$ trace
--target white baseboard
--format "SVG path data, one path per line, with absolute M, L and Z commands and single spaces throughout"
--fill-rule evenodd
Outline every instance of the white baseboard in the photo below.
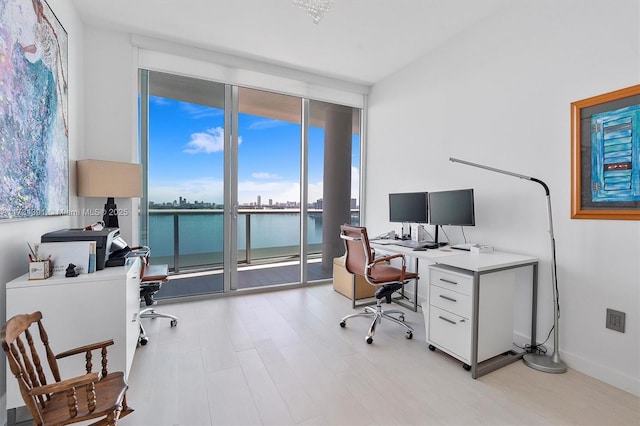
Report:
M 640 396 L 640 379 L 628 376 L 605 365 L 594 363 L 593 361 L 566 351 L 560 351 L 560 358 L 567 364 L 567 367 L 580 372 L 636 396 Z M 519 334 L 514 334 L 514 342 L 520 346 L 530 343 L 529 337 Z M 553 348 L 548 345 L 544 345 L 549 355 L 553 352 Z

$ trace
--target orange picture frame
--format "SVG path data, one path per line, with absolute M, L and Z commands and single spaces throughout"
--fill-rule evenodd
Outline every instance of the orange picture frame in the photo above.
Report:
M 614 114 L 620 110 L 637 109 L 633 119 L 640 122 L 640 88 L 640 84 L 600 95 L 571 103 L 571 219 L 580 219 L 640 220 L 640 197 L 634 196 L 625 201 L 618 200 L 610 201 L 592 198 L 592 189 L 600 184 L 595 181 L 594 177 L 603 168 L 600 159 L 595 157 L 598 150 L 594 150 L 592 146 L 592 137 L 598 130 L 598 125 L 592 123 L 592 117 L 609 113 Z M 626 171 L 631 169 L 631 187 L 636 190 L 640 190 L 640 136 L 633 134 L 630 140 L 632 156 L 630 161 L 624 160 L 623 167 Z M 639 133 L 640 123 L 634 123 L 634 133 Z M 615 169 L 616 165 L 605 165 L 607 170 Z

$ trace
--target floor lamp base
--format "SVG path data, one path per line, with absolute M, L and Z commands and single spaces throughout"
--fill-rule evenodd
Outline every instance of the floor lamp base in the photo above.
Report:
M 567 368 L 566 364 L 561 360 L 554 361 L 552 356 L 548 356 L 543 354 L 534 354 L 530 353 L 523 356 L 523 360 L 524 364 L 534 369 L 545 372 L 558 374 L 566 372 Z

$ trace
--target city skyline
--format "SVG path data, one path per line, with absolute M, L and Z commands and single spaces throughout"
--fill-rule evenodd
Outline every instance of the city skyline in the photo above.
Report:
M 194 200 L 190 202 L 187 198 L 181 196 L 176 200 L 158 203 L 152 200 L 149 201 L 149 206 L 151 209 L 156 208 L 221 208 L 225 205 L 222 203 L 214 203 L 198 200 Z M 254 202 L 239 204 L 239 208 L 275 208 L 273 209 L 299 208 L 301 204 L 297 201 L 273 201 L 273 199 L 268 199 L 266 204 L 261 204 L 261 197 L 258 195 L 258 200 Z M 321 198 L 314 201 L 307 202 L 307 208 L 317 209 L 321 210 L 323 207 L 323 199 Z M 357 199 L 353 198 L 350 201 L 350 208 L 355 209 L 359 208 L 357 201 Z
M 160 204 L 174 202 L 184 195 L 188 198 L 214 204 L 222 204 L 224 183 L 224 118 L 222 109 L 153 96 L 149 97 L 149 164 L 148 199 Z M 249 205 L 259 196 L 281 202 L 300 202 L 300 124 L 246 114 L 239 114 L 238 144 L 238 204 Z M 323 167 L 324 129 L 310 127 L 308 141 L 308 200 L 317 200 L 323 198 Z M 359 143 L 353 143 L 351 195 L 359 200 Z

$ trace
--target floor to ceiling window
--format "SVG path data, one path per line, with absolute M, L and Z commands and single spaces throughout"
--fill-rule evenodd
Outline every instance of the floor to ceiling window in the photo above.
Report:
M 343 253 L 337 227 L 344 222 L 358 223 L 358 193 L 360 149 L 360 110 L 266 91 L 232 86 L 204 80 L 151 71 L 140 70 L 140 136 L 145 178 L 141 240 L 150 246 L 153 262 L 169 263 L 174 279 L 160 291 L 159 298 L 202 294 L 269 285 L 300 283 L 331 278 L 332 258 Z

